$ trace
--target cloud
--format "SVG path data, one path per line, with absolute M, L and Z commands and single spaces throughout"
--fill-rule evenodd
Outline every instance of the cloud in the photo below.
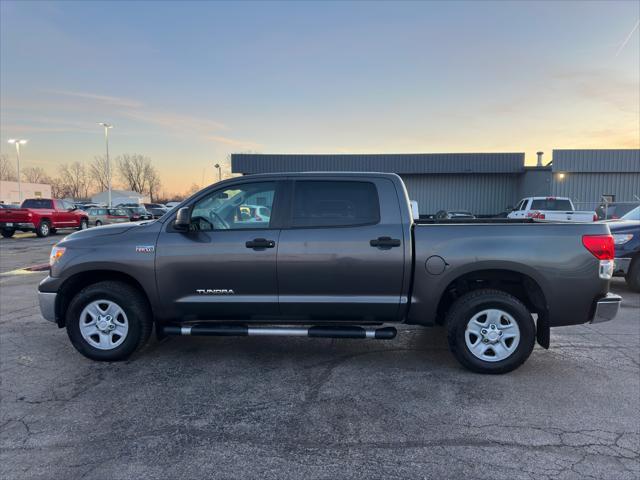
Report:
M 25 110 L 41 111 L 44 106 L 59 113 L 63 111 L 83 112 L 84 116 L 95 114 L 97 107 L 107 112 L 107 118 L 117 121 L 118 117 L 124 117 L 143 124 L 159 127 L 165 132 L 181 137 L 197 139 L 208 142 L 213 142 L 240 149 L 256 149 L 262 146 L 254 142 L 228 137 L 219 133 L 230 129 L 224 123 L 204 117 L 150 108 L 140 101 L 134 99 L 87 92 L 48 89 L 40 91 L 49 96 L 49 102 L 45 99 L 29 99 L 21 102 L 11 98 L 3 98 L 3 117 L 8 117 L 7 110 L 13 110 L 22 119 L 18 121 L 14 120 L 10 126 L 4 121 L 3 130 L 9 128 L 16 132 L 93 132 L 97 131 L 85 122 L 73 122 L 60 119 L 43 119 L 42 116 L 24 115 Z M 60 101 L 59 97 L 66 97 L 80 101 Z M 57 101 L 52 99 L 52 95 L 56 97 Z M 102 119 L 106 113 L 101 113 Z
M 597 100 L 610 105 L 622 112 L 638 114 L 638 100 L 640 96 L 640 86 L 637 80 L 623 77 L 604 69 L 594 69 L 590 70 L 580 70 L 560 72 L 554 76 L 567 90 L 572 90 L 585 99 L 592 101 Z
M 262 145 L 252 142 L 241 140 L 234 139 L 226 137 L 215 135 L 211 135 L 206 138 L 217 143 L 221 143 L 229 146 L 244 149 L 257 149 L 262 148 Z
M 204 133 L 210 133 L 211 131 L 226 130 L 226 125 L 206 118 L 169 112 L 161 112 L 144 109 L 135 109 L 122 112 L 125 116 L 145 123 L 154 124 L 170 130 L 193 134 Z
M 138 108 L 143 106 L 142 102 L 126 98 L 109 96 L 83 92 L 78 92 L 59 90 L 43 90 L 47 93 L 72 97 L 95 101 L 102 103 L 106 105 L 129 108 Z

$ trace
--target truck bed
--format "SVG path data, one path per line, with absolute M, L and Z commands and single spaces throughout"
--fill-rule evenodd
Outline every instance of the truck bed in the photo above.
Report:
M 592 301 L 606 294 L 609 281 L 596 278 L 593 272 L 597 272 L 599 262 L 582 244 L 583 235 L 607 235 L 609 231 L 607 225 L 599 223 L 540 222 L 529 219 L 467 219 L 469 220 L 416 221 L 413 228 L 414 252 L 414 282 L 408 319 L 410 323 L 436 323 L 440 322 L 438 304 L 447 291 L 461 290 L 463 282 L 475 282 L 473 275 L 480 278 L 479 272 L 485 272 L 499 280 L 510 282 L 512 273 L 526 279 L 527 291 L 538 290 L 542 294 L 539 307 L 550 313 L 547 319 L 552 327 L 584 322 L 584 318 L 589 318 Z M 472 272 L 472 276 L 464 276 Z

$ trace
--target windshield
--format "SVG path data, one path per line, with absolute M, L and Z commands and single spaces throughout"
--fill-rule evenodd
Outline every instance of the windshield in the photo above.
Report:
M 640 206 L 638 206 L 620 218 L 623 220 L 633 220 L 640 221 Z

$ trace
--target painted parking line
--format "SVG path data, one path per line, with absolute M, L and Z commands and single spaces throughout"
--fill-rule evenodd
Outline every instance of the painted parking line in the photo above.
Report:
M 0 273 L 0 276 L 20 275 L 24 275 L 28 274 L 37 273 L 49 270 L 49 266 L 48 262 L 43 264 L 39 264 L 21 268 L 12 270 L 7 272 Z

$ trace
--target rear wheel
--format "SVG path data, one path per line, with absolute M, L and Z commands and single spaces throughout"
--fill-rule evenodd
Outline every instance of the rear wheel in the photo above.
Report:
M 98 219 L 95 223 L 96 226 L 101 226 L 103 223 L 99 220 Z
M 79 292 L 70 303 L 66 315 L 67 333 L 74 347 L 83 355 L 93 360 L 110 361 L 124 360 L 148 340 L 152 327 L 152 316 L 144 297 L 137 289 L 125 283 L 114 281 L 105 281 L 87 287 Z
M 42 220 L 36 229 L 36 233 L 38 237 L 46 237 L 50 235 L 51 231 L 51 227 L 50 222 L 46 220 Z
M 535 325 L 530 312 L 522 302 L 504 291 L 485 289 L 468 293 L 459 298 L 452 306 L 447 315 L 448 338 L 450 349 L 458 361 L 467 368 L 475 372 L 497 374 L 509 372 L 519 367 L 531 354 L 535 341 Z
M 84 219 L 81 219 L 79 228 L 80 230 L 84 230 L 88 228 L 88 220 L 83 218 Z
M 640 257 L 636 257 L 633 261 L 625 277 L 626 282 L 628 286 L 631 290 L 636 292 L 640 292 Z
M 2 237 L 7 238 L 12 238 L 15 233 L 15 229 L 6 229 L 6 228 L 1 230 Z

